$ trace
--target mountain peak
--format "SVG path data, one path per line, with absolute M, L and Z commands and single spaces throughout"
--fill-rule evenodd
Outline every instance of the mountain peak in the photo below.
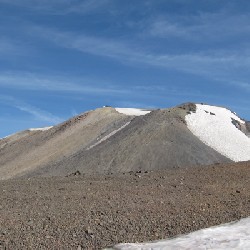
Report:
M 34 176 L 38 175 L 47 176 L 55 175 L 65 176 L 77 171 L 88 174 L 93 173 L 113 173 L 145 170 L 145 171 L 197 165 L 205 165 L 235 161 L 243 161 L 250 160 L 250 140 L 248 136 L 250 132 L 250 125 L 234 113 L 225 108 L 205 104 L 185 103 L 176 107 L 165 109 L 155 109 L 121 108 L 105 107 L 83 113 L 53 127 L 26 130 L 0 140 L 1 157 L 0 162 L 0 175 L 2 179 L 6 179 L 21 176 Z

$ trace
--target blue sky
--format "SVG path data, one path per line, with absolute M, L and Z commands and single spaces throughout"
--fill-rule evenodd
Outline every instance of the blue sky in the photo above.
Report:
M 105 105 L 124 107 L 144 107 L 155 108 L 170 107 L 187 101 L 202 102 L 229 107 L 244 118 L 250 120 L 250 6 L 250 2 L 245 0 L 85 0 L 0 0 L 0 137 L 31 127 L 42 127 L 56 124 L 76 114 Z

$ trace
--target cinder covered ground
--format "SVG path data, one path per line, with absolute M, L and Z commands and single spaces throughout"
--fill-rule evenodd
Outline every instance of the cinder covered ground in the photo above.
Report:
M 235 164 L 223 165 L 218 164 L 206 167 L 194 167 L 142 173 L 133 172 L 116 175 L 85 176 L 81 175 L 66 177 L 37 178 L 0 181 L 0 249 L 100 249 L 122 242 L 140 242 L 161 239 L 232 221 L 250 216 L 250 161 Z

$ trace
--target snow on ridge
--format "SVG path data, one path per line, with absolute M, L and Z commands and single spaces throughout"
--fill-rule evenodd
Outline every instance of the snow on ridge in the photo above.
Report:
M 106 140 L 121 130 L 130 124 L 131 121 L 127 122 L 127 123 L 123 125 L 119 128 L 113 131 L 99 140 L 95 143 L 87 148 L 87 150 L 89 150 L 94 147 Z
M 8 135 L 4 137 L 0 138 L 0 140 L 6 139 L 16 134 L 11 134 L 9 135 Z
M 222 249 L 220 250 L 228 249 L 241 250 L 246 249 L 250 249 L 250 217 L 241 220 L 240 221 L 204 229 L 185 235 L 176 238 L 164 240 L 157 241 L 149 243 L 136 243 L 131 244 L 129 243 L 115 245 L 114 249 L 121 250 L 168 250 L 172 249 L 174 250 L 203 249 Z
M 203 142 L 223 155 L 236 162 L 241 161 L 246 161 L 250 160 L 250 139 L 232 123 L 232 118 L 242 124 L 246 122 L 239 118 L 236 114 L 225 108 L 215 106 L 196 104 L 196 112 L 190 114 L 186 116 L 186 120 L 189 130 Z
M 122 114 L 133 116 L 142 116 L 147 114 L 151 112 L 152 111 L 145 110 L 134 108 L 115 108 L 116 111 Z
M 14 133 L 9 135 L 2 138 L 0 138 L 0 140 L 5 139 L 6 139 L 13 136 L 17 134 L 19 134 L 26 131 L 32 131 L 30 132 L 35 131 L 46 131 L 52 128 L 54 126 L 49 126 L 51 127 L 37 128 L 30 128 L 30 129 L 19 132 Z
M 48 126 L 50 127 L 38 128 L 31 128 L 27 130 L 29 131 L 46 131 L 52 128 L 54 126 Z

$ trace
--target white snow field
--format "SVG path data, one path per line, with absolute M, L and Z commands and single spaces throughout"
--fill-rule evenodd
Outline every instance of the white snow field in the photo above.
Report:
M 244 124 L 245 122 L 239 118 L 236 114 L 225 108 L 214 106 L 204 105 L 200 104 L 196 104 L 197 109 L 195 113 L 192 113 L 186 116 L 186 120 L 189 130 L 203 142 L 223 155 L 236 162 L 241 161 L 246 161 L 250 160 L 250 139 L 232 123 L 232 118 L 240 123 Z
M 115 108 L 116 111 L 123 114 L 133 116 L 140 116 L 145 115 L 151 112 L 151 111 L 144 110 L 140 109 L 132 108 Z
M 167 240 L 162 240 L 149 243 L 135 243 L 131 244 L 129 243 L 115 245 L 113 249 L 120 250 L 214 250 L 226 250 L 230 249 L 239 250 L 250 250 L 250 216 L 249 218 L 243 219 L 237 222 L 230 223 L 197 231 L 192 233 L 175 238 Z

